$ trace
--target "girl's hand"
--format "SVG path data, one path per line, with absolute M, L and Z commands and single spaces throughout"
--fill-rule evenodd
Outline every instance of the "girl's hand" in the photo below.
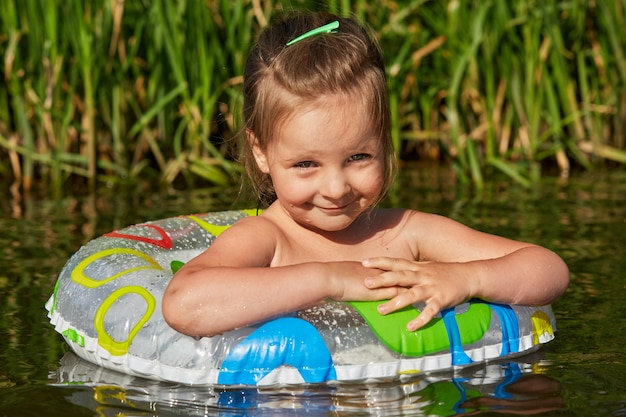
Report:
M 382 257 L 377 257 L 362 261 L 365 267 L 386 271 L 380 274 L 370 275 L 365 279 L 365 286 L 370 289 L 395 288 L 400 287 L 406 290 L 397 290 L 397 294 L 387 302 L 380 305 L 378 309 L 381 314 L 387 314 L 418 302 L 423 302 L 427 304 L 418 317 L 407 324 L 407 330 L 414 331 L 425 325 L 443 309 L 455 306 L 468 300 L 478 293 L 473 289 L 474 284 L 471 263 L 420 262 L 394 258 Z
M 368 287 L 364 284 L 367 277 L 375 277 L 385 271 L 371 267 L 367 267 L 359 262 L 330 262 L 321 264 L 326 269 L 319 273 L 329 279 L 330 297 L 336 301 L 374 301 L 390 299 L 398 295 L 399 291 L 405 290 L 393 285 L 385 285 Z

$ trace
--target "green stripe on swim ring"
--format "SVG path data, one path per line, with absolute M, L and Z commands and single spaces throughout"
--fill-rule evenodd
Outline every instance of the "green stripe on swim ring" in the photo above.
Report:
M 408 356 L 422 356 L 450 348 L 450 343 L 446 326 L 443 318 L 435 318 L 427 325 L 416 331 L 410 331 L 406 329 L 406 324 L 421 313 L 414 306 L 409 306 L 395 312 L 385 315 L 381 315 L 376 308 L 384 301 L 349 302 L 362 316 L 376 335 L 387 347 L 400 354 Z M 466 345 L 474 343 L 481 339 L 485 334 L 491 323 L 491 310 L 487 304 L 480 302 L 471 302 L 467 311 L 455 315 L 459 330 L 461 344 Z

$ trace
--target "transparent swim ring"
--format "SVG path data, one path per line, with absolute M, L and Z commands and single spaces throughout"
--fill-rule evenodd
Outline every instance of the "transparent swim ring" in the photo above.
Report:
M 550 306 L 534 307 L 496 304 L 475 300 L 443 311 L 427 327 L 411 333 L 404 328 L 409 320 L 419 314 L 420 304 L 386 316 L 378 315 L 376 308 L 379 302 L 326 302 L 314 307 L 252 326 L 234 330 L 212 337 L 195 338 L 181 334 L 168 326 L 161 313 L 161 300 L 165 289 L 174 272 L 182 265 L 205 250 L 220 233 L 243 217 L 256 214 L 256 210 L 241 210 L 179 216 L 135 225 L 105 234 L 87 243 L 69 259 L 60 274 L 53 293 L 46 305 L 50 322 L 78 356 L 97 365 L 130 375 L 157 380 L 188 384 L 235 386 L 252 386 L 379 381 L 401 379 L 415 374 L 446 369 L 529 353 L 553 339 L 556 327 Z

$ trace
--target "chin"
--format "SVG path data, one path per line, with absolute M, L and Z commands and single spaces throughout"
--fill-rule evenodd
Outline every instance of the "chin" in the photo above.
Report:
M 323 232 L 340 232 L 345 230 L 349 228 L 354 222 L 356 218 L 351 217 L 347 218 L 340 219 L 335 218 L 329 221 L 328 220 L 324 221 L 314 222 L 309 223 L 309 226 Z
M 292 218 L 305 227 L 309 229 L 327 233 L 340 232 L 347 229 L 362 215 L 365 210 L 360 209 L 347 212 L 327 213 L 321 213 L 314 210 L 303 210 L 298 217 L 294 211 L 292 217 Z

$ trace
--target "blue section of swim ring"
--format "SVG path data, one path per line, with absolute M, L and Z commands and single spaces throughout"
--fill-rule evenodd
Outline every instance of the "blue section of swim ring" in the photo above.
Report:
M 255 385 L 273 370 L 283 365 L 288 365 L 297 369 L 306 383 L 315 383 L 336 380 L 336 372 L 331 355 L 321 336 L 315 327 L 308 322 L 298 318 L 289 317 L 278 319 L 265 323 L 249 335 L 231 350 L 223 362 L 218 377 L 218 384 L 230 384 Z
M 518 319 L 511 306 L 507 305 L 487 303 L 497 314 L 501 325 L 502 341 L 502 347 L 501 356 L 504 356 L 513 353 L 519 352 L 519 324 Z
M 441 311 L 442 318 L 447 331 L 450 347 L 450 351 L 452 359 L 452 364 L 456 366 L 469 364 L 473 362 L 463 349 L 458 324 L 455 317 L 455 313 L 453 308 L 449 308 Z

